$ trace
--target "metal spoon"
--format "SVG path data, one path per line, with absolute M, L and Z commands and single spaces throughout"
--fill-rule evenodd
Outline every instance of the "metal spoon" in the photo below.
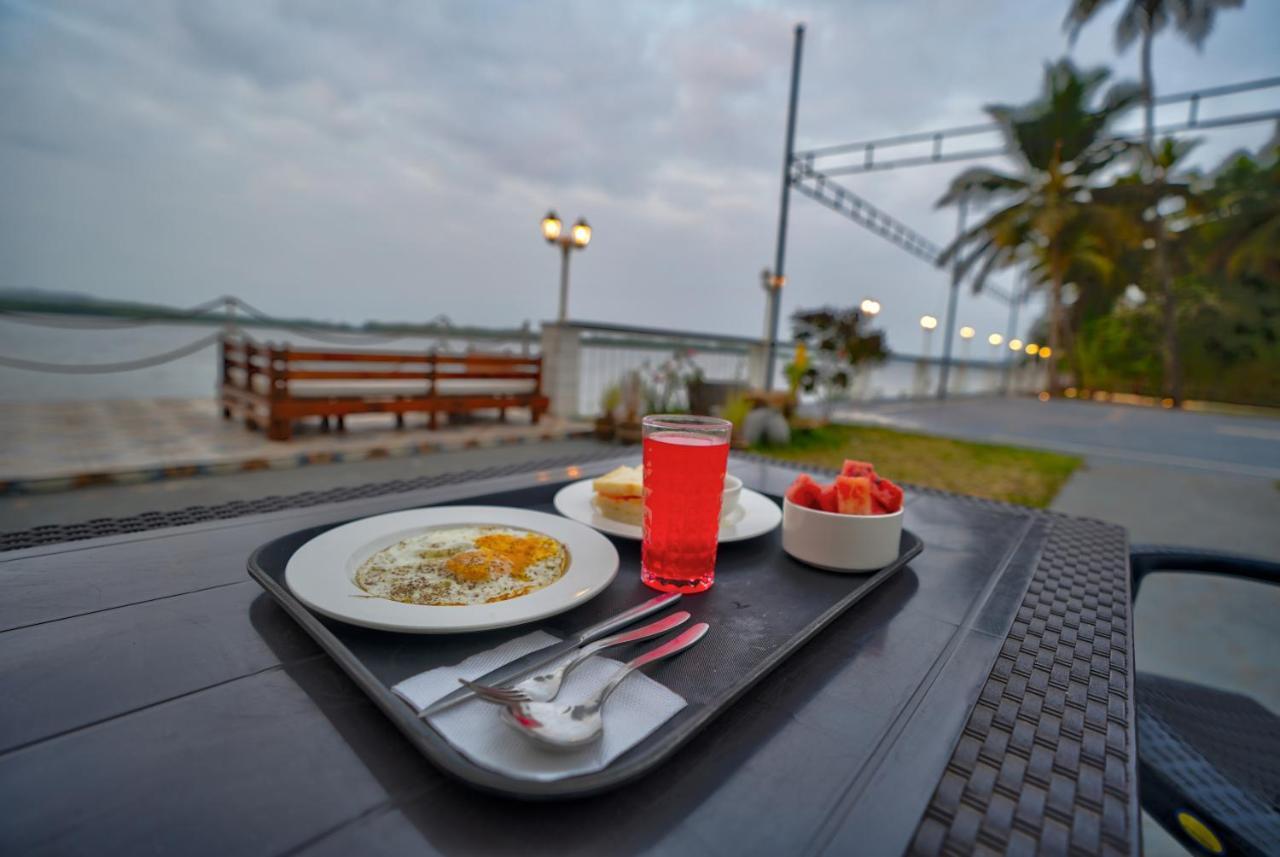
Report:
M 610 694 L 631 672 L 643 666 L 685 650 L 699 641 L 710 628 L 706 623 L 698 623 L 672 639 L 625 664 L 595 696 L 577 705 L 543 702 L 531 702 L 514 705 L 502 710 L 501 717 L 506 723 L 528 737 L 550 747 L 568 749 L 586 745 L 599 738 L 603 731 L 602 707 Z
M 556 697 L 567 674 L 588 658 L 605 649 L 660 636 L 682 624 L 690 618 L 688 611 L 680 611 L 641 628 L 609 637 L 590 644 L 580 649 L 570 658 L 548 671 L 531 676 L 510 687 L 486 685 L 460 678 L 461 683 L 475 692 L 480 699 L 499 705 L 510 706 L 525 702 L 548 702 Z

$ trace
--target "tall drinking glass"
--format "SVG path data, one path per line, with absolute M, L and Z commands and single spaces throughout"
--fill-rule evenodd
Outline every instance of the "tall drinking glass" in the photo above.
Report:
M 644 504 L 641 581 L 652 588 L 668 592 L 701 592 L 713 585 L 721 506 L 732 425 L 729 421 L 706 417 L 674 415 L 652 415 L 643 418 L 643 464 Z

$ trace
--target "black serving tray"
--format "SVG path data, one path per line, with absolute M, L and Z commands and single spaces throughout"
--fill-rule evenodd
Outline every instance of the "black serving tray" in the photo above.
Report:
M 701 643 L 678 657 L 649 667 L 646 673 L 684 697 L 689 704 L 661 728 L 599 772 L 546 783 L 520 780 L 480 767 L 455 750 L 390 689 L 397 682 L 431 668 L 452 664 L 529 632 L 529 625 L 459 635 L 419 635 L 392 633 L 353 626 L 315 614 L 293 597 L 284 582 L 284 570 L 295 549 L 339 523 L 301 530 L 262 545 L 249 557 L 248 571 L 334 659 L 421 752 L 436 765 L 481 790 L 527 799 L 570 798 L 597 793 L 619 786 L 655 768 L 814 635 L 920 553 L 924 543 L 910 531 L 903 531 L 899 557 L 891 566 L 869 574 L 847 574 L 822 571 L 796 561 L 782 551 L 780 529 L 754 539 L 719 546 L 716 584 L 705 593 L 685 597 L 678 605 L 712 627 Z M 622 562 L 618 576 L 606 590 L 586 604 L 539 623 L 538 627 L 563 638 L 653 596 L 639 580 L 639 542 L 614 538 Z M 466 498 L 457 504 L 510 506 L 554 513 L 552 498 L 563 483 Z M 622 649 L 623 659 L 636 653 Z

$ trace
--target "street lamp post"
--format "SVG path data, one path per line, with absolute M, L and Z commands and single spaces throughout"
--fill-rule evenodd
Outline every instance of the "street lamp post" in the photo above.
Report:
M 778 331 L 780 319 L 780 307 L 781 289 L 786 282 L 786 277 L 775 275 L 770 269 L 766 268 L 761 271 L 761 285 L 766 294 L 766 325 L 764 343 L 766 350 L 766 361 L 764 383 L 765 391 L 772 391 L 773 373 L 776 362 L 776 351 Z
M 953 337 L 958 296 L 961 276 L 960 271 L 960 255 L 956 254 L 952 272 L 945 322 L 943 351 L 937 395 L 938 400 L 945 400 L 947 395 L 949 374 L 952 357 Z M 958 209 L 957 240 L 965 233 L 968 198 L 966 194 L 961 196 Z
M 592 230 L 585 218 L 579 218 L 568 233 L 564 233 L 562 222 L 553 209 L 542 219 L 541 226 L 543 236 L 548 243 L 560 247 L 562 256 L 558 321 L 563 324 L 567 319 L 567 308 L 569 281 L 569 261 L 571 251 L 585 249 L 591 240 Z
M 930 369 L 929 362 L 931 354 L 931 334 L 938 324 L 937 318 L 931 315 L 923 315 L 919 321 L 923 336 L 923 351 L 916 363 L 914 388 L 913 395 L 923 397 L 928 393 Z
M 1009 315 L 1005 338 L 1012 340 L 1017 336 L 1019 308 L 1027 298 L 1031 282 L 1030 268 L 1023 270 L 1020 284 L 1014 287 L 1012 298 L 1009 305 Z M 1002 394 L 1009 395 L 1012 381 L 1012 353 L 1006 353 L 1002 369 Z
M 931 332 L 938 327 L 938 319 L 931 315 L 925 315 L 920 318 L 920 325 L 922 329 L 924 338 L 924 357 L 929 357 L 931 353 Z
M 880 312 L 881 308 L 880 302 L 872 298 L 866 298 L 860 303 L 860 308 L 863 313 L 869 317 L 873 318 Z

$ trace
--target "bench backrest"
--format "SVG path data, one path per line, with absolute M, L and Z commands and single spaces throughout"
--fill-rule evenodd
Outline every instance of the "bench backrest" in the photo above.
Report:
M 434 351 L 416 352 L 308 350 L 259 344 L 249 339 L 223 336 L 221 340 L 222 383 L 253 389 L 253 375 L 261 374 L 268 378 L 272 395 L 287 394 L 288 381 L 357 381 L 364 380 L 427 381 L 429 393 L 434 391 L 437 380 L 533 380 L 535 394 L 541 394 L 542 356 L 475 353 L 455 354 Z M 237 383 L 232 370 L 241 370 L 244 384 Z

